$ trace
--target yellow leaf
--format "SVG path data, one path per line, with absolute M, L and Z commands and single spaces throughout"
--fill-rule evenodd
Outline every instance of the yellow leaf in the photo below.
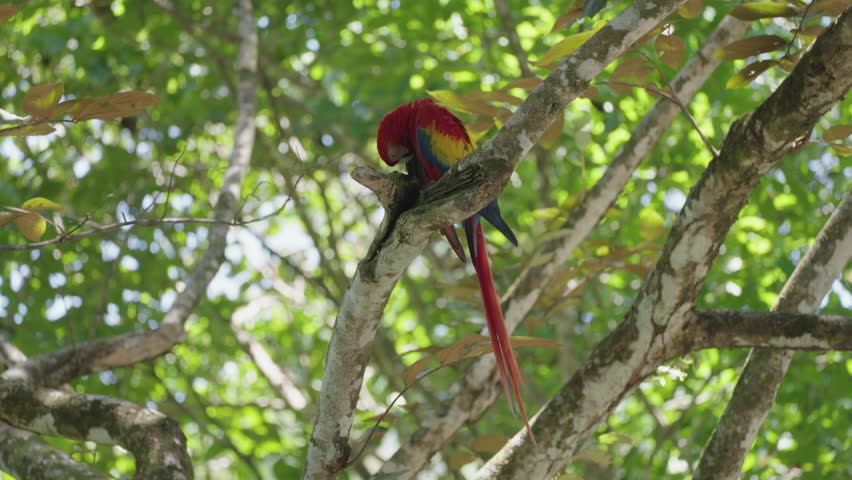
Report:
M 0 226 L 4 226 L 11 222 L 15 218 L 17 214 L 12 213 L 8 212 L 0 212 Z
M 502 87 L 501 86 L 501 90 L 507 90 L 517 88 L 528 90 L 533 90 L 541 84 L 543 80 L 537 77 L 526 77 L 511 82 Z
M 29 210 L 41 210 L 60 211 L 64 210 L 64 207 L 56 203 L 44 198 L 40 197 L 36 197 L 26 201 L 22 204 L 21 208 Z
M 554 33 L 564 28 L 570 24 L 575 20 L 583 15 L 582 8 L 576 8 L 569 11 L 563 14 L 558 17 L 553 26 L 550 33 Z
M 827 142 L 831 142 L 843 140 L 852 134 L 852 125 L 848 124 L 841 125 L 836 125 L 829 128 L 824 131 L 823 135 L 823 139 Z
M 31 241 L 36 241 L 40 240 L 46 230 L 46 221 L 40 214 L 33 213 L 19 215 L 15 218 L 15 222 L 18 228 L 27 239 Z
M 763 60 L 750 64 L 730 77 L 726 84 L 726 88 L 732 89 L 735 88 L 742 88 L 748 86 L 752 80 L 771 67 L 779 63 L 777 60 Z
M 724 60 L 742 59 L 779 49 L 787 45 L 787 41 L 776 35 L 759 35 L 733 42 L 717 52 L 715 56 Z
M 0 137 L 13 136 L 21 137 L 43 135 L 52 133 L 56 130 L 48 124 L 44 123 L 38 123 L 40 124 L 28 125 L 24 125 L 0 130 Z
M 495 434 L 493 435 L 483 435 L 475 438 L 470 446 L 474 451 L 482 453 L 496 453 L 504 446 L 509 439 L 510 438 L 504 435 Z
M 852 145 L 841 143 L 832 143 L 828 145 L 832 150 L 840 156 L 852 156 Z
M 464 451 L 456 451 L 449 455 L 447 462 L 448 468 L 452 471 L 457 471 L 467 464 L 477 459 L 476 457 L 469 453 Z
M 490 105 L 486 101 L 472 99 L 447 90 L 426 91 L 427 93 L 440 103 L 449 108 L 467 113 L 491 116 L 497 115 L 498 109 Z
M 639 231 L 643 239 L 648 240 L 654 240 L 660 238 L 666 234 L 666 228 L 664 223 L 664 219 L 657 211 L 645 209 L 640 213 L 639 226 Z
M 689 0 L 679 7 L 677 11 L 679 15 L 687 19 L 691 19 L 697 17 L 702 11 L 704 7 L 703 0 Z
M 678 68 L 683 61 L 686 55 L 686 51 L 685 44 L 682 38 L 672 35 L 659 35 L 655 41 L 655 48 L 662 62 L 667 66 L 674 69 Z
M 427 357 L 417 361 L 413 364 L 406 368 L 403 372 L 401 377 L 405 385 L 408 386 L 412 384 L 419 378 L 421 373 L 425 367 L 432 359 L 431 357 Z
M 601 28 L 607 23 L 605 22 L 598 22 L 592 30 L 568 36 L 553 46 L 545 55 L 535 62 L 530 62 L 534 65 L 542 67 L 550 64 L 561 58 L 574 52 L 584 43 L 590 38 Z
M 776 3 L 764 2 L 744 3 L 734 8 L 729 14 L 736 18 L 749 21 L 766 18 L 785 17 L 793 17 L 799 15 L 799 10 L 790 6 Z
M 20 7 L 6 4 L 2 4 L 4 5 L 0 5 L 0 24 L 6 23 L 10 18 L 16 14 Z
M 64 87 L 62 82 L 44 84 L 35 86 L 29 89 L 23 99 L 23 108 L 26 113 L 37 119 L 47 119 L 53 117 L 53 110 L 61 98 L 64 92 Z
M 589 448 L 581 451 L 572 457 L 572 461 L 583 460 L 595 463 L 601 466 L 608 466 L 611 462 L 611 456 L 606 452 L 596 448 Z

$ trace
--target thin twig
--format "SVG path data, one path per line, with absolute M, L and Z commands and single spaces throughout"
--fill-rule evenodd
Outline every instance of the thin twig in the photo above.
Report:
M 606 85 L 611 84 L 629 86 L 643 89 L 656 94 L 669 100 L 676 104 L 688 119 L 701 138 L 705 145 L 714 157 L 715 158 L 719 155 L 717 150 L 703 133 L 700 129 L 695 120 L 682 102 L 676 97 L 665 91 L 651 86 L 613 80 L 608 81 L 602 81 L 595 83 L 601 85 Z
M 279 214 L 285 207 L 290 198 L 272 213 L 253 219 L 242 221 L 233 220 L 229 221 L 212 219 L 188 217 L 179 217 L 148 220 L 133 220 L 96 227 L 89 231 L 73 235 L 67 235 L 59 236 L 51 240 L 19 245 L 0 245 L 0 252 L 37 250 L 48 246 L 71 242 L 83 238 L 130 226 L 157 226 L 165 224 L 210 224 L 234 226 L 242 226 L 266 220 Z

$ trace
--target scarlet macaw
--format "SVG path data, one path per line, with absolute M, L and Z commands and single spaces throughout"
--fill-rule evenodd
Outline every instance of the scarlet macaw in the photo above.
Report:
M 377 138 L 377 146 L 380 157 L 387 165 L 392 166 L 403 160 L 409 174 L 415 176 L 423 188 L 436 181 L 463 157 L 475 150 L 476 146 L 471 140 L 462 121 L 445 108 L 438 106 L 431 98 L 424 98 L 398 107 L 386 115 L 380 123 Z M 501 216 L 496 198 L 476 214 L 462 222 L 471 258 L 474 265 L 482 297 L 488 328 L 504 391 L 514 412 L 516 401 L 527 431 L 534 440 L 520 395 L 519 386 L 522 382 L 520 371 L 512 350 L 490 269 L 480 219 L 484 218 L 495 227 L 514 245 L 518 245 L 516 237 Z M 465 257 L 453 225 L 449 225 L 441 229 L 459 258 L 465 262 Z

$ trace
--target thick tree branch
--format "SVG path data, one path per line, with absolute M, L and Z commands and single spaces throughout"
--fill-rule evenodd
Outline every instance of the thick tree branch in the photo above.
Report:
M 849 332 L 832 332 L 831 326 L 843 327 L 842 323 L 835 324 L 812 323 L 806 320 L 796 320 L 776 325 L 778 338 L 774 344 L 760 346 L 784 348 L 789 350 L 754 349 L 751 353 L 730 400 L 705 449 L 694 474 L 695 480 L 712 479 L 736 479 L 740 477 L 743 461 L 772 405 L 781 382 L 792 359 L 794 349 L 799 350 L 804 339 L 796 338 L 797 330 L 808 332 L 810 341 L 821 342 L 842 350 L 843 341 L 849 342 Z M 835 280 L 852 257 L 852 191 L 836 209 L 784 287 L 773 309 L 780 312 L 809 313 L 816 311 Z M 752 335 L 751 331 L 740 331 L 731 340 L 747 341 Z M 727 327 L 722 323 L 723 329 L 707 329 L 708 337 L 720 335 Z M 761 322 L 756 320 L 749 328 L 759 329 Z
M 133 403 L 108 397 L 70 393 L 63 391 L 37 388 L 25 382 L 8 381 L 0 383 L 0 419 L 16 427 L 44 435 L 58 436 L 109 445 L 121 445 L 133 454 L 136 460 L 136 473 L 134 478 L 140 480 L 181 480 L 193 478 L 192 467 L 186 446 L 186 441 L 178 423 L 159 412 L 141 407 Z
M 128 366 L 157 357 L 171 350 L 174 345 L 174 337 L 184 334 L 181 326 L 169 324 L 158 329 L 135 333 L 121 335 L 70 346 L 60 350 L 32 357 L 16 364 L 3 372 L 0 378 L 5 381 L 25 381 L 35 385 L 55 388 L 82 375 Z
M 572 55 L 564 60 L 522 104 L 495 137 L 457 164 L 427 191 L 424 203 L 400 215 L 387 235 L 382 234 L 379 248 L 360 263 L 342 303 L 327 354 L 317 421 L 314 427 L 303 477 L 307 479 L 333 478 L 346 463 L 350 454 L 348 440 L 354 411 L 377 325 L 390 294 L 403 271 L 426 246 L 434 230 L 451 223 L 456 223 L 478 211 L 499 194 L 521 159 L 558 115 L 562 115 L 566 105 L 584 91 L 593 78 L 631 45 L 677 7 L 683 0 L 647 1 L 640 0 L 630 5 Z
M 525 269 L 510 289 L 503 309 L 507 327 L 511 332 L 524 319 L 559 272 L 565 268 L 565 263 L 573 252 L 601 220 L 625 186 L 642 159 L 646 157 L 679 112 L 679 108 L 663 98 L 644 116 L 631 137 L 621 148 L 603 176 L 571 211 L 562 227 L 565 235 L 546 243 L 535 256 L 548 256 L 550 260 Z M 427 419 L 409 440 L 382 466 L 381 473 L 410 470 L 400 478 L 412 478 L 465 422 L 479 415 L 497 399 L 496 368 L 494 357 L 489 355 L 477 359 L 461 381 L 450 391 L 458 391 L 438 414 Z M 721 61 L 714 54 L 745 33 L 749 23 L 726 16 L 709 37 L 697 55 L 693 55 L 672 82 L 673 91 L 679 98 L 687 100 L 692 98 Z
M 677 218 L 658 262 L 622 323 L 598 346 L 584 365 L 536 417 L 533 429 L 539 443 L 537 449 L 520 432 L 480 470 L 476 478 L 549 478 L 562 469 L 569 458 L 611 410 L 660 364 L 670 358 L 688 338 L 687 324 L 700 288 L 726 234 L 757 182 L 785 154 L 804 142 L 816 121 L 844 95 L 852 84 L 852 15 L 847 11 L 819 37 L 812 48 L 774 93 L 752 113 L 736 121 L 730 129 L 720 152 L 691 191 L 684 207 Z
M 35 480 L 107 480 L 108 476 L 91 470 L 65 453 L 49 445 L 36 435 L 4 424 L 0 424 L 0 470 L 20 479 Z
M 852 318 L 842 316 L 760 311 L 730 310 L 702 310 L 696 312 L 693 318 L 688 321 L 686 327 L 692 341 L 684 344 L 685 352 L 707 348 L 717 348 L 726 349 L 752 347 L 809 351 L 852 350 Z M 827 274 L 815 279 L 830 287 L 830 283 L 824 280 L 837 278 Z M 745 419 L 740 416 L 740 423 Z
M 52 480 L 58 478 L 73 480 L 106 479 L 105 475 L 91 470 L 65 453 L 48 444 L 41 438 L 29 432 L 15 428 L 0 421 L 0 470 L 17 477 L 35 480 Z M 16 346 L 9 342 L 0 333 L 0 364 L 10 367 L 23 363 L 28 359 Z

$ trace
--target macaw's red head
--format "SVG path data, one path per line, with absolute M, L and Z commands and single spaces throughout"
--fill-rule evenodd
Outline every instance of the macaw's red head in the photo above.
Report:
M 387 165 L 392 166 L 401 161 L 405 162 L 414 156 L 414 147 L 412 137 L 415 108 L 415 102 L 399 106 L 384 117 L 379 126 L 377 137 L 377 147 L 380 157 Z

